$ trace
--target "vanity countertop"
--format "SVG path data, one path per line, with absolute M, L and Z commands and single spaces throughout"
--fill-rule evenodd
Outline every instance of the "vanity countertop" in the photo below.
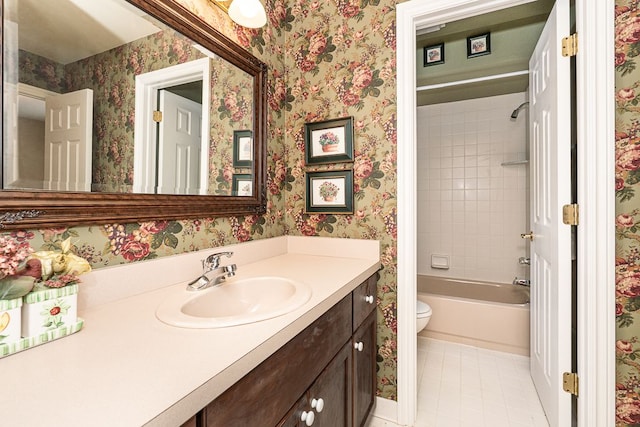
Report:
M 164 324 L 155 317 L 155 310 L 161 302 L 185 287 L 184 282 L 82 308 L 79 315 L 85 320 L 84 328 L 76 334 L 0 359 L 3 389 L 0 393 L 0 424 L 8 426 L 40 426 L 45 424 L 71 426 L 178 426 L 233 384 L 333 306 L 379 268 L 378 242 L 351 240 L 283 237 L 270 240 L 288 241 L 286 250 L 267 251 L 269 258 L 243 257 L 253 262 L 238 265 L 237 277 L 280 276 L 307 283 L 312 289 L 312 297 L 305 305 L 280 317 L 245 325 L 214 329 L 185 329 Z M 357 251 L 358 242 L 362 242 L 364 250 Z M 348 257 L 336 256 L 342 250 Z

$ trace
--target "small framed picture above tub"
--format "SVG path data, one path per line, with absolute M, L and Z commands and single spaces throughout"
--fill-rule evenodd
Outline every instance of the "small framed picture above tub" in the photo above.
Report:
M 308 123 L 304 124 L 305 146 L 305 159 L 306 165 L 312 165 L 334 163 L 342 163 L 353 162 L 354 157 L 353 144 L 353 117 L 346 117 L 344 118 L 336 119 L 318 122 Z
M 445 56 L 444 43 L 439 43 L 439 44 L 428 46 L 423 47 L 423 57 L 424 55 L 423 65 L 424 67 L 442 64 L 446 63 L 445 62 Z
M 486 33 L 467 38 L 467 58 L 473 58 L 491 54 L 491 48 L 490 33 Z

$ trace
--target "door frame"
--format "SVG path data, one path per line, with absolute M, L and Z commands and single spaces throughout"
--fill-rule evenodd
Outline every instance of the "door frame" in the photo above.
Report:
M 615 415 L 615 233 L 614 227 L 615 209 L 614 173 L 615 159 L 614 53 L 614 0 L 576 0 L 576 29 L 579 36 L 579 53 L 576 58 L 577 77 L 578 201 L 580 208 L 577 257 L 578 267 L 578 371 L 580 378 L 580 397 L 578 401 L 578 426 L 591 427 L 614 425 Z M 418 294 L 414 285 L 417 272 L 416 257 L 417 210 L 416 205 L 416 30 L 455 20 L 526 3 L 531 0 L 411 0 L 396 5 L 397 58 L 397 186 L 404 191 L 398 192 L 397 287 L 398 354 L 397 359 L 397 406 L 385 414 L 402 425 L 411 425 L 415 422 L 417 407 L 415 302 Z
M 201 126 L 200 193 L 206 195 L 208 190 L 209 168 L 210 104 L 210 57 L 200 59 L 138 75 L 135 80 L 135 127 L 136 131 L 134 135 L 134 166 L 133 189 L 134 193 L 155 193 L 155 169 L 157 150 L 157 127 L 153 119 L 153 113 L 156 109 L 158 91 L 170 87 L 195 81 L 202 80 L 202 121 Z

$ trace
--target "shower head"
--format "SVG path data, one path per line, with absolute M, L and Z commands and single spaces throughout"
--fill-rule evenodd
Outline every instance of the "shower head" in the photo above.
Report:
M 524 102 L 520 105 L 514 110 L 513 111 L 510 117 L 513 119 L 515 119 L 518 117 L 520 110 L 530 103 L 527 101 L 528 102 Z

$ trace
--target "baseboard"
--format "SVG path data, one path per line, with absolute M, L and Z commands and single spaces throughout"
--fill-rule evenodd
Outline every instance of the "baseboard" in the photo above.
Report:
M 398 405 L 397 401 L 395 401 L 379 397 L 376 397 L 376 401 L 374 410 L 372 414 L 373 416 L 396 423 L 398 418 L 397 415 L 398 409 Z

